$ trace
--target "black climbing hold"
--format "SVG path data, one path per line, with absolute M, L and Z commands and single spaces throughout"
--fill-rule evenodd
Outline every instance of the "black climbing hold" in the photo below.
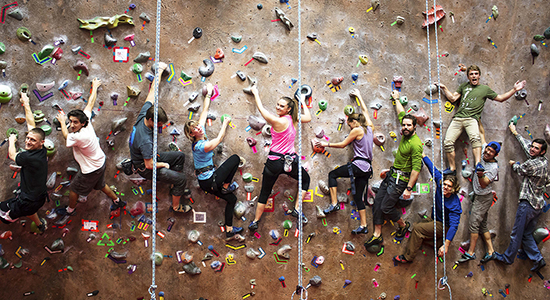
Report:
M 263 5 L 261 4 L 257 4 L 257 7 L 260 11 L 263 7 Z
M 300 90 L 301 94 L 305 95 L 305 99 L 307 99 L 311 97 L 312 95 L 312 89 L 309 85 L 303 84 L 305 85 L 302 85 Z M 294 95 L 294 98 L 298 101 L 300 101 L 298 93 L 300 91 L 297 89 Z
M 193 37 L 197 39 L 201 37 L 202 35 L 202 29 L 200 27 L 196 27 L 193 31 Z

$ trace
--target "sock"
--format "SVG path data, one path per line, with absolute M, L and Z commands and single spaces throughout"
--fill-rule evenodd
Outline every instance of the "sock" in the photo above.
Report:
M 117 204 L 118 202 L 119 204 L 120 198 L 115 199 L 117 200 L 113 200 L 113 203 Z
M 68 205 L 66 209 L 66 210 L 69 214 L 75 211 L 75 208 L 70 208 Z

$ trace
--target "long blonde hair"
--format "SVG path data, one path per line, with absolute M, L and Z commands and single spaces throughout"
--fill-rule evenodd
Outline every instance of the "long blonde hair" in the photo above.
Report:
M 193 131 L 196 126 L 199 126 L 199 122 L 194 120 L 191 120 L 187 121 L 184 127 L 184 132 L 187 138 L 189 138 L 192 142 L 196 142 L 195 137 L 191 136 L 191 132 Z
M 367 132 L 368 127 L 365 116 L 361 113 L 353 113 L 355 114 L 351 114 L 348 118 L 348 122 L 356 120 L 363 128 L 365 133 Z
M 286 101 L 288 106 L 290 107 L 289 115 L 291 115 L 293 122 L 295 125 L 298 121 L 299 105 L 297 101 L 294 99 L 285 96 L 285 97 L 280 98 Z

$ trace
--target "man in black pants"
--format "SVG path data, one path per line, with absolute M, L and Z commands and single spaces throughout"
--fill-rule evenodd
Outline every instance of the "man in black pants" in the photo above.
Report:
M 400 142 L 394 163 L 391 169 L 387 174 L 378 191 L 374 200 L 373 211 L 373 220 L 375 231 L 370 239 L 365 244 L 367 250 L 372 246 L 383 244 L 383 239 L 381 235 L 381 229 L 385 219 L 398 223 L 399 227 L 395 236 L 399 238 L 404 237 L 410 226 L 409 222 L 403 222 L 401 211 L 396 206 L 401 195 L 406 200 L 410 199 L 412 189 L 415 184 L 422 166 L 422 156 L 423 148 L 421 140 L 415 132 L 416 126 L 416 119 L 414 116 L 405 114 L 404 109 L 399 100 L 399 92 L 395 90 L 392 93 L 392 97 L 395 101 L 395 105 L 402 128 L 401 132 L 403 136 Z
M 132 163 L 142 177 L 152 180 L 153 158 L 153 131 L 168 121 L 168 118 L 164 110 L 160 106 L 158 109 L 158 124 L 154 124 L 154 94 L 155 79 L 152 84 L 145 102 L 138 116 L 129 140 L 129 145 Z M 190 206 L 180 204 L 180 199 L 184 192 L 186 184 L 186 177 L 182 172 L 185 160 L 184 152 L 176 151 L 158 153 L 157 162 L 157 181 L 167 183 L 172 185 L 170 192 L 172 196 L 172 207 L 175 212 L 187 212 L 191 210 Z M 159 62 L 158 72 L 161 74 L 167 67 L 166 63 Z
M 47 189 L 46 185 L 47 179 L 47 150 L 43 147 L 44 143 L 45 134 L 43 130 L 35 127 L 34 117 L 29 104 L 29 99 L 26 93 L 22 93 L 20 100 L 24 107 L 28 130 L 29 130 L 25 142 L 25 151 L 17 153 L 15 142 L 18 140 L 16 134 L 11 134 L 9 138 L 9 148 L 8 150 L 9 158 L 15 162 L 18 166 L 9 166 L 14 171 L 18 171 L 20 166 L 21 181 L 20 184 L 20 193 L 16 197 L 0 203 L 0 220 L 7 224 L 14 222 L 19 218 L 25 216 L 29 217 L 37 226 L 42 234 L 46 229 L 46 223 L 43 218 L 39 218 L 37 212 L 44 204 L 47 197 Z

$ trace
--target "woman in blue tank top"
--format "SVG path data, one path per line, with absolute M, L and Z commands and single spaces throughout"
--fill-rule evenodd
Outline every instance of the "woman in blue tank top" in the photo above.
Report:
M 341 142 L 336 143 L 320 142 L 316 142 L 316 146 L 339 148 L 343 148 L 351 143 L 353 146 L 354 156 L 351 162 L 330 172 L 328 177 L 331 202 L 328 208 L 324 210 L 325 215 L 340 209 L 337 202 L 337 178 L 342 177 L 351 178 L 351 191 L 360 216 L 360 226 L 352 231 L 352 234 L 366 234 L 368 231 L 366 218 L 365 203 L 363 197 L 365 189 L 368 185 L 368 181 L 371 177 L 373 173 L 371 164 L 373 155 L 373 124 L 368 115 L 367 108 L 362 98 L 358 89 L 354 89 L 350 95 L 358 98 L 364 113 L 358 113 L 352 114 L 347 118 L 347 123 L 351 130 L 349 135 Z
M 201 189 L 226 201 L 225 212 L 226 239 L 241 238 L 237 234 L 244 230 L 240 227 L 232 226 L 233 212 L 237 199 L 233 192 L 238 186 L 235 182 L 231 183 L 240 163 L 240 157 L 235 154 L 231 156 L 223 163 L 218 167 L 214 166 L 213 159 L 213 151 L 220 143 L 223 139 L 228 125 L 231 119 L 228 115 L 224 116 L 221 130 L 216 138 L 209 140 L 206 135 L 204 126 L 206 122 L 213 89 L 212 84 L 207 84 L 207 95 L 205 96 L 203 108 L 198 122 L 193 120 L 187 121 L 184 130 L 185 134 L 192 142 L 192 149 L 194 161 L 195 172 Z

